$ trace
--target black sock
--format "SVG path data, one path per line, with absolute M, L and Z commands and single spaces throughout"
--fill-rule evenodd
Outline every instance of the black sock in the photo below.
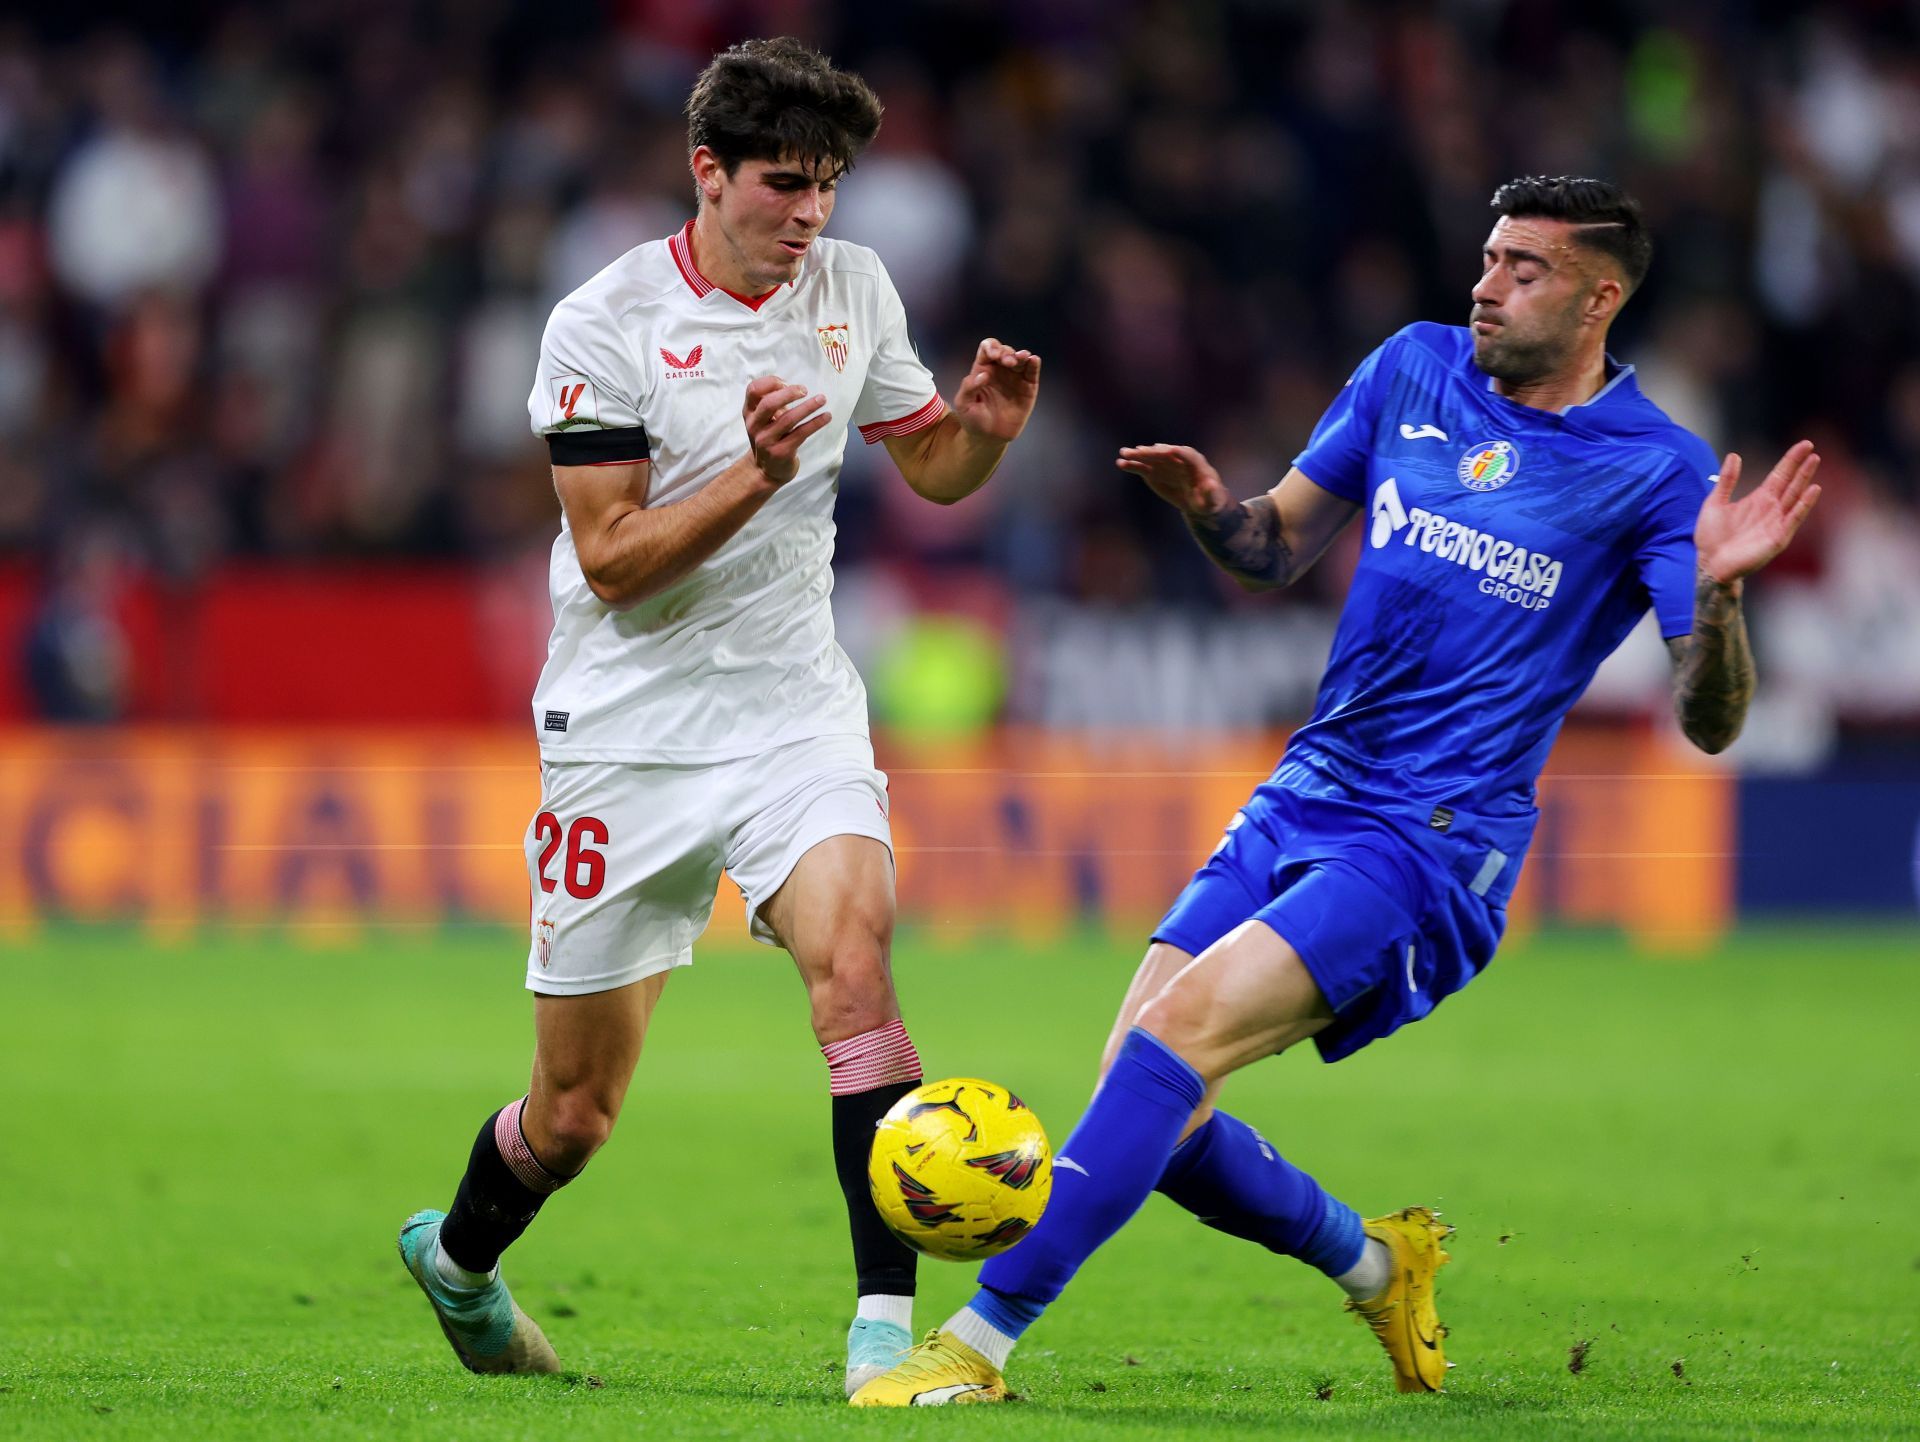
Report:
M 440 1231 L 440 1242 L 451 1259 L 461 1267 L 480 1274 L 492 1270 L 504 1250 L 523 1233 L 549 1195 L 572 1178 L 553 1173 L 537 1160 L 521 1132 L 520 1118 L 524 1097 L 495 1113 L 480 1129 L 455 1198 Z
M 879 1294 L 913 1296 L 915 1289 L 917 1254 L 893 1234 L 874 1207 L 868 1180 L 869 1155 L 876 1126 L 892 1104 L 920 1084 L 918 1079 L 883 1085 L 870 1090 L 832 1097 L 833 1147 L 837 1174 L 847 1203 L 859 1295 Z

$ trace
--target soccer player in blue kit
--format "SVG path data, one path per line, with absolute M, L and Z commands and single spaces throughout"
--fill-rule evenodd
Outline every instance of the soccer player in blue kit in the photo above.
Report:
M 1169 444 L 1124 448 L 1118 462 L 1181 511 L 1206 554 L 1253 590 L 1285 585 L 1306 572 L 1350 518 L 1366 511 L 1363 547 L 1313 714 L 1156 930 L 1117 1019 L 1094 1100 L 1056 1155 L 1052 1201 L 1032 1235 L 982 1268 L 978 1294 L 938 1332 L 853 1396 L 855 1406 L 999 1401 L 1008 1352 L 1086 1260 L 1157 1189 L 1213 1227 L 1307 1262 L 1332 1277 L 1386 1348 L 1401 1392 L 1439 1391 L 1447 1369 L 1433 1291 L 1448 1229 L 1424 1206 L 1365 1221 L 1215 1101 L 1228 1074 L 1309 1038 L 1334 1062 L 1430 1012 L 1492 959 L 1535 822 L 1534 785 L 1565 713 L 1650 605 L 1671 650 L 1677 718 L 1694 745 L 1717 753 L 1738 734 L 1755 682 L 1741 608 L 1741 582 L 1783 550 L 1819 495 L 1812 444 L 1797 443 L 1758 487 L 1736 500 L 1740 467 L 1667 419 L 1604 348 L 1610 322 L 1646 274 L 1652 249 L 1635 202 L 1596 180 L 1525 178 L 1500 187 L 1467 328 L 1414 323 L 1362 362 L 1280 484 L 1238 505 L 1197 450 Z

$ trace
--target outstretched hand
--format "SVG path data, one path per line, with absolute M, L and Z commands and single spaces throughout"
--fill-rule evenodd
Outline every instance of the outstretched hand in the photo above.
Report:
M 963 429 L 976 436 L 1007 443 L 1018 437 L 1032 411 L 1037 397 L 1041 367 L 1041 357 L 1029 351 L 1010 347 L 991 337 L 980 342 L 971 368 L 956 394 L 951 408 Z
M 1187 516 L 1213 516 L 1231 507 L 1235 502 L 1217 472 L 1200 452 L 1189 446 L 1158 444 L 1121 448 L 1116 466 L 1142 478 L 1154 493 Z
M 1810 440 L 1803 440 L 1791 447 L 1755 491 L 1738 501 L 1733 498 L 1742 470 L 1741 456 L 1730 452 L 1724 459 L 1718 481 L 1704 503 L 1696 524 L 1695 538 L 1699 567 L 1717 584 L 1728 585 L 1763 568 L 1786 548 L 1820 496 L 1820 487 L 1812 481 L 1821 461 Z

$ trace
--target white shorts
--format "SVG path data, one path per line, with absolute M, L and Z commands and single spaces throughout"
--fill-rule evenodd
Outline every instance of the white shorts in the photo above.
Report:
M 740 886 L 756 940 L 778 944 L 758 913 L 809 849 L 834 835 L 868 836 L 892 849 L 885 776 L 874 768 L 871 744 L 864 735 L 839 735 L 797 742 L 739 760 L 697 765 L 543 762 L 542 804 L 524 842 L 533 897 L 527 987 L 540 994 L 571 995 L 607 991 L 692 961 L 692 945 L 708 924 L 722 868 Z

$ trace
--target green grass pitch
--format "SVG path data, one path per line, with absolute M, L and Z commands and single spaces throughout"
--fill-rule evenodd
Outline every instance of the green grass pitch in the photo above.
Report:
M 508 1276 L 574 1371 L 561 1378 L 476 1379 L 459 1370 L 393 1251 L 396 1225 L 414 1207 L 446 1204 L 479 1120 L 521 1089 L 529 1032 L 514 937 L 372 933 L 331 949 L 255 934 L 160 947 L 125 933 L 62 931 L 0 951 L 0 1260 L 0 1436 L 72 1438 L 1201 1437 L 1911 1437 L 1920 1425 L 1920 1245 L 1910 1220 L 1920 1165 L 1915 1018 L 1920 1016 L 1920 935 L 1826 928 L 1743 934 L 1705 961 L 1641 956 L 1612 938 L 1561 936 L 1521 942 L 1433 1018 L 1335 1068 L 1298 1053 L 1237 1077 L 1227 1102 L 1363 1211 L 1429 1202 L 1460 1227 L 1440 1295 L 1457 1369 L 1445 1396 L 1397 1397 L 1384 1359 L 1323 1277 L 1200 1227 L 1159 1198 L 1091 1264 L 1013 1359 L 1012 1406 L 856 1415 L 841 1405 L 837 1364 L 850 1301 L 843 1214 L 828 1160 L 825 1079 L 790 967 L 776 952 L 715 949 L 671 984 L 615 1142 L 508 1257 Z M 909 937 L 898 947 L 901 990 L 930 1075 L 979 1073 L 1016 1087 L 1061 1140 L 1087 1098 L 1092 1062 L 1138 946 L 1089 938 L 1045 949 Z M 925 1263 L 918 1322 L 933 1326 L 968 1294 L 970 1269 Z

